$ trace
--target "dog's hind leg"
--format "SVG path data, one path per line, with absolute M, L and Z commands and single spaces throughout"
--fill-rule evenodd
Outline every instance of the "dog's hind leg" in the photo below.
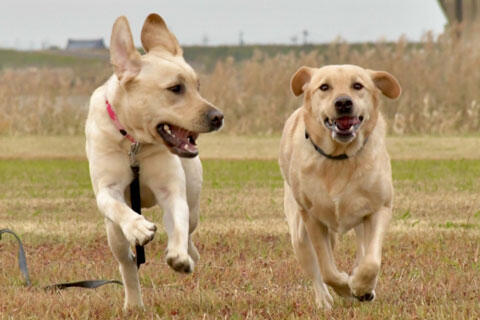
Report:
M 138 276 L 138 272 L 136 262 L 130 246 L 129 242 L 124 235 L 120 227 L 107 218 L 105 219 L 107 232 L 108 242 L 114 256 L 119 264 L 119 269 L 121 274 L 125 292 L 125 298 L 124 309 L 137 306 L 139 307 L 143 307 L 143 303 L 141 295 L 141 291 Z
M 319 308 L 331 309 L 333 303 L 333 299 L 329 292 L 327 287 L 323 280 L 318 264 L 316 255 L 314 251 L 301 217 L 298 211 L 299 209 L 297 204 L 291 193 L 289 186 L 285 182 L 285 197 L 284 202 L 285 212 L 289 226 L 292 244 L 295 255 L 302 269 L 313 282 L 315 294 L 316 303 Z

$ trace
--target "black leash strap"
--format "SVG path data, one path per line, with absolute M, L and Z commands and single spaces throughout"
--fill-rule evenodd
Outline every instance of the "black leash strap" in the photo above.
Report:
M 19 237 L 12 231 L 8 229 L 1 229 L 0 232 L 0 240 L 3 238 L 1 237 L 3 233 L 7 233 L 13 235 L 16 239 L 19 245 L 18 260 L 19 267 L 25 279 L 26 286 L 30 286 L 31 284 L 26 259 L 25 253 L 22 242 L 21 241 Z
M 141 216 L 141 205 L 140 190 L 139 173 L 139 169 L 140 169 L 138 165 L 132 165 L 131 167 L 132 173 L 133 171 L 134 178 L 130 185 L 131 208 L 137 213 Z M 136 258 L 137 268 L 140 268 L 140 265 L 145 263 L 146 259 L 145 258 L 145 253 L 144 246 L 137 245 L 135 246 L 136 254 Z
M 88 280 L 86 281 L 82 281 L 65 283 L 61 283 L 50 285 L 43 288 L 46 290 L 60 290 L 65 289 L 71 287 L 76 287 L 93 289 L 104 285 L 113 283 L 123 285 L 121 281 L 115 280 Z M 2 233 L 7 233 L 13 235 L 16 239 L 18 243 L 19 247 L 19 251 L 18 258 L 19 267 L 25 279 L 25 282 L 27 286 L 31 285 L 26 259 L 25 252 L 21 241 L 17 234 L 12 231 L 8 229 L 0 229 L 0 241 Z
M 97 288 L 106 284 L 111 284 L 113 283 L 123 285 L 121 281 L 115 280 L 87 280 L 85 281 L 81 281 L 64 283 L 60 283 L 51 285 L 44 287 L 45 290 L 60 290 L 65 289 L 71 287 L 77 287 L 93 289 Z

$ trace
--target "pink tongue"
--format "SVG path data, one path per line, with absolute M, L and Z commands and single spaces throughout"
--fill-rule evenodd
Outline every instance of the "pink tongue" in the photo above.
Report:
M 357 118 L 353 117 L 342 117 L 335 120 L 335 123 L 336 121 L 338 127 L 342 130 L 347 130 L 358 122 Z
M 182 139 L 186 139 L 188 135 L 189 132 L 186 130 L 180 128 L 174 127 L 173 130 L 172 130 L 176 137 Z

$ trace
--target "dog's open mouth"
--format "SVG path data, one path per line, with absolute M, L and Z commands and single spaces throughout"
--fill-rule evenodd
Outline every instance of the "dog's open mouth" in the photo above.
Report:
M 347 116 L 343 116 L 336 119 L 331 120 L 327 117 L 324 121 L 325 126 L 330 130 L 331 130 L 335 138 L 345 141 L 353 139 L 356 135 L 357 130 L 363 122 L 363 116 L 355 117 Z
M 165 123 L 162 123 L 157 126 L 157 131 L 171 151 L 181 157 L 185 157 L 190 158 L 194 157 L 198 155 L 198 149 L 196 144 L 196 140 L 198 136 L 198 133 L 192 132 L 177 126 Z

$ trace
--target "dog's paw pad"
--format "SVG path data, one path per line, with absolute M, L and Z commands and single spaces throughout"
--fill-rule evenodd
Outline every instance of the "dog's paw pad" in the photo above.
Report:
M 366 302 L 373 301 L 375 298 L 375 291 L 370 292 L 372 293 L 367 293 L 361 296 L 355 296 L 356 299 L 362 302 Z
M 187 255 L 184 257 L 179 256 L 181 255 L 167 255 L 167 256 L 166 260 L 168 265 L 174 270 L 181 273 L 189 273 L 193 272 L 194 268 L 194 263 L 192 259 Z

